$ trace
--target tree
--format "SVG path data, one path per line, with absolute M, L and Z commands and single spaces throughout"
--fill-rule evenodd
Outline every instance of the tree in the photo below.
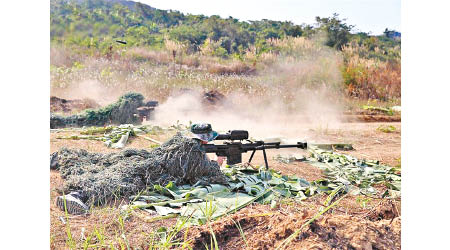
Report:
M 324 18 L 316 17 L 316 21 L 318 25 L 319 30 L 324 30 L 327 34 L 327 38 L 326 45 L 341 50 L 343 45 L 345 45 L 349 40 L 351 35 L 350 32 L 353 29 L 354 25 L 349 25 L 345 23 L 346 19 L 340 19 L 338 14 L 334 13 L 332 17 Z

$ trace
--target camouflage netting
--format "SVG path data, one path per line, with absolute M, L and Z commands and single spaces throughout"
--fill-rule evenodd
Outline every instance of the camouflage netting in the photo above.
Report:
M 136 194 L 147 187 L 155 184 L 166 185 L 171 181 L 178 185 L 193 184 L 200 182 L 223 184 L 227 183 L 225 175 L 221 171 L 216 161 L 210 161 L 202 150 L 198 141 L 185 137 L 178 133 L 171 139 L 152 151 L 129 149 L 116 153 L 103 154 L 99 153 L 90 153 L 85 150 L 63 148 L 58 153 L 58 168 L 65 182 L 64 187 L 66 193 L 75 190 L 81 190 L 89 199 L 87 204 L 98 204 L 115 197 L 126 196 Z
M 144 97 L 138 93 L 128 93 L 120 97 L 118 101 L 105 107 L 94 110 L 91 109 L 87 110 L 83 113 L 65 117 L 59 115 L 51 114 L 50 123 L 50 128 L 74 127 L 91 126 L 102 126 L 106 124 L 136 124 L 140 123 L 140 119 L 137 116 L 137 108 L 144 105 Z

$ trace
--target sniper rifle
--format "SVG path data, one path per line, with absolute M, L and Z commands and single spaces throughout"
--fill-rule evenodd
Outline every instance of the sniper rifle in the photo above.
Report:
M 307 149 L 307 142 L 298 142 L 295 144 L 282 144 L 279 142 L 275 142 L 267 143 L 263 141 L 252 141 L 248 139 L 249 135 L 247 130 L 232 130 L 225 134 L 219 134 L 215 140 L 227 140 L 222 144 L 202 144 L 203 149 L 208 153 L 214 153 L 218 156 L 222 156 L 227 157 L 227 163 L 230 165 L 240 163 L 242 162 L 242 153 L 253 151 L 249 159 L 248 163 L 251 163 L 252 159 L 254 155 L 257 150 L 262 150 L 266 167 L 267 170 L 269 168 L 265 149 L 295 148 Z M 242 143 L 244 140 L 250 143 Z

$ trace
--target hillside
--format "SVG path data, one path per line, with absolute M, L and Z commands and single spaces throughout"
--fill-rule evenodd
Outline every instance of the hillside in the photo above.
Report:
M 187 44 L 191 52 L 198 51 L 200 47 L 211 41 L 220 45 L 215 54 L 222 56 L 230 54 L 242 54 L 249 46 L 254 45 L 258 47 L 261 53 L 270 49 L 267 45 L 266 40 L 303 36 L 309 37 L 321 30 L 327 31 L 328 35 L 327 45 L 340 49 L 343 45 L 352 40 L 362 44 L 368 44 L 373 47 L 392 47 L 400 44 L 399 42 L 384 36 L 379 36 L 369 42 L 370 37 L 366 33 L 351 34 L 352 26 L 339 19 L 338 15 L 328 18 L 317 17 L 316 24 L 309 24 L 297 25 L 290 22 L 273 21 L 264 19 L 257 21 L 243 21 L 230 17 L 225 19 L 215 15 L 211 16 L 184 14 L 178 11 L 170 10 L 160 10 L 138 2 L 118 0 L 111 1 L 101 0 L 72 1 L 68 0 L 51 0 L 51 40 L 69 45 L 73 44 L 91 47 L 102 48 L 107 47 L 110 42 L 118 38 L 126 40 L 129 46 L 147 46 L 155 48 L 161 48 L 166 38 Z
M 301 36 L 305 28 L 291 23 L 266 20 L 247 23 L 233 18 L 223 19 L 217 16 L 208 17 L 201 15 L 185 15 L 177 11 L 168 11 L 156 9 L 144 4 L 128 1 L 63 1 L 51 1 L 51 41 L 63 41 L 68 44 L 78 44 L 94 46 L 98 46 L 115 38 L 126 39 L 130 45 L 143 45 L 155 47 L 162 47 L 165 37 L 189 44 L 192 50 L 197 50 L 208 38 L 214 41 L 219 41 L 227 53 L 238 53 L 251 44 L 257 43 L 269 38 L 281 38 L 287 36 Z
M 148 64 L 169 66 L 173 63 L 186 66 L 196 74 L 203 75 L 204 69 L 210 73 L 218 75 L 244 75 L 268 72 L 288 62 L 294 71 L 304 72 L 304 64 L 314 68 L 314 73 L 307 73 L 312 76 L 300 77 L 301 82 L 294 81 L 292 86 L 309 86 L 313 88 L 322 84 L 345 91 L 350 96 L 365 99 L 377 99 L 385 101 L 400 99 L 401 73 L 401 41 L 400 37 L 390 38 L 395 31 L 387 29 L 384 35 L 374 36 L 361 32 L 353 33 L 354 25 L 348 24 L 336 14 L 330 17 L 316 17 L 316 23 L 298 25 L 291 22 L 274 21 L 265 19 L 257 21 L 241 21 L 231 17 L 225 19 L 215 15 L 211 16 L 184 14 L 178 11 L 157 9 L 147 5 L 131 1 L 115 0 L 51 0 L 51 40 L 52 86 L 59 88 L 71 85 L 71 78 L 82 80 L 97 79 L 102 85 L 106 84 L 105 76 L 111 76 L 113 81 L 123 82 L 121 78 L 140 79 L 144 67 L 153 72 L 155 67 Z M 130 68 L 116 70 L 123 77 L 118 77 L 109 63 L 99 69 L 91 59 L 117 59 L 119 65 L 128 65 L 132 63 L 134 68 L 140 68 L 138 72 Z M 171 71 L 185 77 L 185 71 L 176 72 L 172 66 L 156 70 L 163 72 Z M 91 73 L 76 77 L 76 72 L 82 68 Z M 219 80 L 222 90 L 227 89 L 224 79 L 232 79 L 232 77 Z M 148 84 L 138 83 L 135 88 L 144 86 L 148 89 Z M 117 44 L 117 40 L 126 41 L 126 44 Z M 194 84 L 189 79 L 186 84 Z M 163 93 L 169 92 L 165 87 Z M 280 79 L 281 83 L 288 79 Z M 258 80 L 251 78 L 252 82 Z M 239 86 L 243 84 L 241 79 Z

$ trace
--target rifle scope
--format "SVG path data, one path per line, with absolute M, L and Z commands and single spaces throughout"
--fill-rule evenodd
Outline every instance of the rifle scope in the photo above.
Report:
M 232 130 L 225 134 L 219 134 L 216 138 L 215 140 L 244 140 L 248 139 L 248 135 L 249 137 L 248 131 L 244 130 Z

